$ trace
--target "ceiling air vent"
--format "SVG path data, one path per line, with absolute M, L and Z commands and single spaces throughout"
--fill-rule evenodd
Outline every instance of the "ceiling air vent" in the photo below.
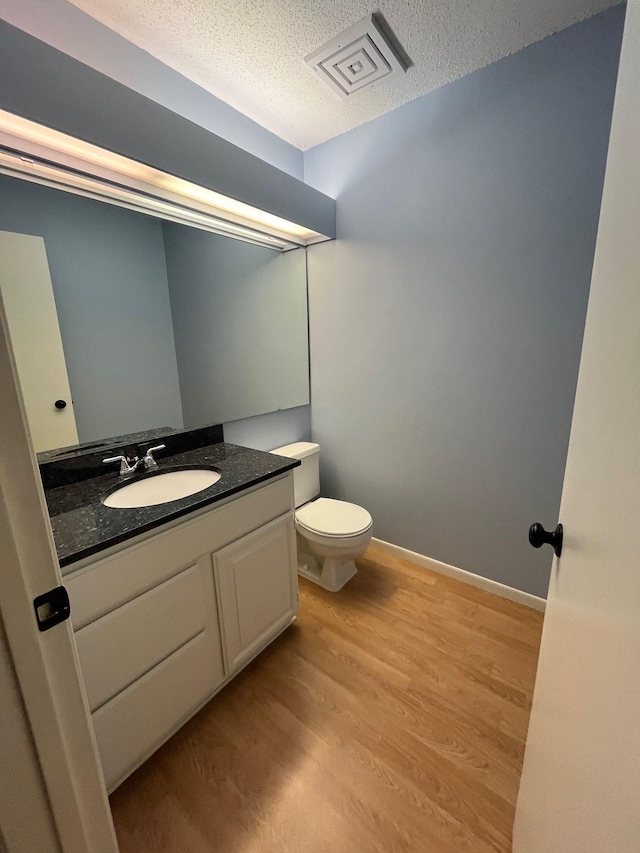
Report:
M 372 14 L 354 25 L 305 58 L 305 62 L 338 94 L 345 100 L 355 94 L 368 88 L 390 80 L 404 73 L 406 68 Z

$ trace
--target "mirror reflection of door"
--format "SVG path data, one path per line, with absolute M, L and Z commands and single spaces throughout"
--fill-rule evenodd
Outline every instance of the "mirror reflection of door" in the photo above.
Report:
M 9 332 L 32 438 L 36 452 L 77 444 L 78 437 L 70 388 L 44 240 L 40 237 L 4 231 L 0 231 L 0 290 L 5 309 Z

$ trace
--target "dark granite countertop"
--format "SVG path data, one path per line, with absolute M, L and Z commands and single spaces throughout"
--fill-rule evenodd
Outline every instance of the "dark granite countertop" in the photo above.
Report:
M 295 460 L 222 442 L 169 455 L 157 454 L 158 467 L 154 473 L 133 475 L 137 479 L 169 471 L 178 467 L 215 468 L 222 474 L 220 480 L 206 489 L 188 497 L 160 505 L 128 509 L 109 508 L 102 503 L 102 498 L 124 480 L 115 469 L 101 475 L 54 487 L 45 490 L 60 566 L 67 567 L 77 561 L 193 511 L 220 501 L 250 487 L 278 476 L 300 464 Z

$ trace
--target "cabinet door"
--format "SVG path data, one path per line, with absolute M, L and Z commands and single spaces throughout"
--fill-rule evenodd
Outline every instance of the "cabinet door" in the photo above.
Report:
M 297 612 L 298 602 L 296 548 L 294 524 L 292 515 L 287 515 L 259 529 L 220 551 L 214 557 L 214 564 L 223 647 L 227 672 L 230 674 L 242 666 L 266 644 L 270 638 L 292 621 Z

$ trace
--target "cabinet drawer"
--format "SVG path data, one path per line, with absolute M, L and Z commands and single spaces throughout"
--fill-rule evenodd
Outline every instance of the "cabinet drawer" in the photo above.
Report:
M 94 713 L 92 718 L 107 788 L 110 789 L 144 758 L 207 696 L 223 681 L 222 670 L 212 656 L 207 632 L 200 634 Z
M 126 546 L 124 550 L 79 571 L 65 580 L 71 603 L 71 617 L 74 630 L 79 629 L 191 565 L 203 554 L 215 551 L 292 509 L 293 499 L 291 476 L 287 476 L 197 517 L 185 520 L 176 526 L 131 545 Z
M 99 707 L 205 628 L 206 615 L 204 603 L 212 599 L 213 591 L 204 589 L 199 565 L 195 565 L 76 632 L 75 637 L 91 711 Z

